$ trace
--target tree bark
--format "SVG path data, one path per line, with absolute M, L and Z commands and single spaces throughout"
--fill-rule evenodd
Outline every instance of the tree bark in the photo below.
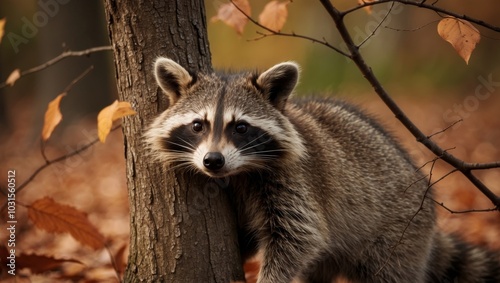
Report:
M 146 281 L 151 282 L 227 282 L 244 279 L 237 243 L 236 222 L 226 194 L 224 183 L 216 184 L 207 184 L 183 174 L 176 174 L 151 160 L 144 146 L 142 133 L 153 118 L 168 106 L 167 100 L 156 84 L 152 71 L 153 62 L 159 56 L 166 56 L 175 60 L 191 71 L 211 71 L 210 54 L 207 37 L 204 5 L 202 0 L 182 1 L 149 0 L 145 1 L 125 0 L 104 0 L 110 38 L 114 51 L 119 100 L 129 101 L 137 112 L 135 116 L 124 118 L 123 123 L 131 220 L 130 253 L 124 280 L 128 282 Z

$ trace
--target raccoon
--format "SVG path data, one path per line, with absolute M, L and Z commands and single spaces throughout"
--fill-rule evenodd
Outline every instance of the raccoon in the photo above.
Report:
M 234 205 L 237 216 L 241 251 L 244 259 L 259 251 L 263 259 L 257 283 L 287 283 L 297 279 L 306 282 L 330 282 L 340 275 L 354 282 L 417 282 L 500 282 L 500 264 L 496 255 L 486 250 L 468 245 L 454 237 L 436 231 L 434 207 L 424 195 L 432 196 L 432 191 L 404 151 L 382 127 L 355 107 L 337 100 L 325 99 L 288 100 L 298 82 L 299 66 L 291 61 L 278 64 L 263 72 L 244 72 L 232 74 L 212 73 L 191 73 L 169 58 L 158 58 L 155 63 L 155 75 L 158 85 L 169 98 L 170 104 L 167 110 L 154 120 L 144 135 L 153 157 L 168 167 L 211 179 L 227 179 L 229 185 L 226 189 Z

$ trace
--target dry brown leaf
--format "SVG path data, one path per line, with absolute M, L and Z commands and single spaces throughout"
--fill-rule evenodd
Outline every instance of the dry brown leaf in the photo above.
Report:
M 105 239 L 103 235 L 99 232 L 95 226 L 90 223 L 85 213 L 81 212 L 75 208 L 67 205 L 63 205 L 56 202 L 51 198 L 46 197 L 33 202 L 28 208 L 28 216 L 35 225 L 37 227 L 51 233 L 68 233 L 75 239 L 81 243 L 89 246 L 95 249 L 100 249 L 104 247 Z
M 233 3 L 229 2 L 230 3 L 223 4 L 219 7 L 217 11 L 217 15 L 211 18 L 212 23 L 219 20 L 223 22 L 230 27 L 234 29 L 240 36 L 243 32 L 248 20 L 247 16 L 246 16 L 235 7 L 235 5 L 243 11 L 246 15 L 251 16 L 251 9 L 248 0 L 233 0 Z
M 28 254 L 21 253 L 20 255 L 16 256 L 16 267 L 20 269 L 22 268 L 26 268 L 30 269 L 32 273 L 37 274 L 53 270 L 58 269 L 65 263 L 73 263 L 84 264 L 78 260 L 72 259 L 59 259 L 49 256 L 44 255 Z
M 376 0 L 358 0 L 358 4 L 361 5 L 365 4 L 366 3 L 370 3 L 378 1 Z M 370 15 L 372 12 L 372 6 L 365 6 L 363 9 Z
M 17 80 L 21 77 L 21 74 L 20 69 L 15 69 L 8 77 L 6 81 L 6 84 L 10 86 L 13 86 Z
M 137 114 L 132 108 L 129 102 L 119 102 L 117 99 L 115 102 L 101 110 L 98 115 L 97 119 L 97 123 L 99 140 L 104 143 L 111 129 L 112 125 L 114 121 L 125 116 Z
M 259 260 L 255 259 L 251 259 L 251 260 L 246 261 L 243 266 L 245 277 L 247 283 L 256 283 L 260 271 L 260 267 L 261 263 Z
M 124 243 L 116 253 L 115 256 L 115 261 L 117 270 L 119 274 L 124 274 L 126 268 L 127 262 L 127 257 L 126 252 L 128 249 L 128 244 L 126 243 Z
M 278 32 L 282 29 L 287 19 L 288 13 L 287 7 L 290 1 L 286 1 L 282 2 L 278 1 L 272 1 L 265 5 L 263 10 L 259 16 L 259 23 L 273 31 Z
M 6 20 L 7 19 L 4 18 L 0 19 L 0 44 L 2 41 L 2 39 L 4 35 L 4 29 L 6 21 Z
M 438 25 L 437 29 L 440 36 L 445 40 L 450 43 L 461 57 L 465 60 L 466 64 L 468 64 L 469 59 L 476 45 L 480 40 L 480 33 L 470 22 L 455 18 L 449 17 L 441 20 Z
M 59 95 L 48 104 L 48 107 L 45 113 L 44 123 L 42 131 L 42 139 L 43 141 L 47 141 L 50 137 L 55 128 L 60 122 L 62 119 L 62 115 L 60 111 L 60 102 L 62 98 L 67 94 L 63 93 Z

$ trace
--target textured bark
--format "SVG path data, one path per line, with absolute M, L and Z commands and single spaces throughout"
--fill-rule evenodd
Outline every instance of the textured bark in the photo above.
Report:
M 110 37 L 114 50 L 117 82 L 120 100 L 129 101 L 138 114 L 123 121 L 131 219 L 130 254 L 125 278 L 125 282 L 227 282 L 244 278 L 237 246 L 236 224 L 223 185 L 207 184 L 166 169 L 154 162 L 147 156 L 141 136 L 151 119 L 167 107 L 167 100 L 156 85 L 151 68 L 156 57 L 165 56 L 172 58 L 188 69 L 195 71 L 211 71 L 210 54 L 206 31 L 205 11 L 202 0 L 182 1 L 149 0 L 145 1 L 127 0 L 104 0 Z

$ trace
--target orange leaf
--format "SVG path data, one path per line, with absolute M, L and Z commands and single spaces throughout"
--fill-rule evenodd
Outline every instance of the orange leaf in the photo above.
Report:
M 441 20 L 438 25 L 437 29 L 440 36 L 445 40 L 451 44 L 461 57 L 465 60 L 466 64 L 468 64 L 469 59 L 473 50 L 474 50 L 476 45 L 480 40 L 480 33 L 472 24 L 467 21 L 455 18 L 449 17 Z
M 89 221 L 86 214 L 77 210 L 76 208 L 55 202 L 52 198 L 46 197 L 45 198 L 37 200 L 28 207 L 28 216 L 37 227 L 51 233 L 68 233 L 76 240 L 95 249 L 99 249 L 104 247 L 104 237 Z
M 256 283 L 260 270 L 261 261 L 257 259 L 250 259 L 245 262 L 243 266 L 245 277 L 247 283 Z
M 4 35 L 4 28 L 6 21 L 6 20 L 7 19 L 4 18 L 0 19 L 0 44 L 2 41 L 2 39 Z
M 278 2 L 280 1 L 272 1 L 265 5 L 263 10 L 259 16 L 259 22 L 264 26 L 276 32 L 280 31 L 284 25 L 287 19 L 288 13 L 287 6 L 291 1 Z
M 21 77 L 21 74 L 20 69 L 15 69 L 8 77 L 6 81 L 6 84 L 12 86 L 14 85 L 17 80 Z
M 50 137 L 52 133 L 55 128 L 60 122 L 62 119 L 62 115 L 60 111 L 60 102 L 62 98 L 67 94 L 63 93 L 59 95 L 53 100 L 48 104 L 48 107 L 45 113 L 44 125 L 42 131 L 42 139 L 43 141 L 47 141 Z
M 376 2 L 378 0 L 358 0 L 358 4 L 361 5 L 365 4 L 366 3 Z M 363 9 L 370 15 L 372 12 L 372 6 L 365 6 Z
M 115 262 L 117 270 L 119 274 L 123 274 L 125 272 L 126 264 L 127 266 L 127 261 L 126 250 L 127 252 L 128 244 L 126 243 L 122 245 L 115 255 Z
M 57 259 L 53 257 L 49 256 L 32 254 L 26 254 L 22 253 L 16 257 L 16 267 L 20 269 L 25 268 L 29 268 L 33 274 L 38 274 L 53 270 L 58 269 L 65 263 L 73 263 L 84 264 L 78 260 L 70 259 Z
M 114 121 L 125 116 L 137 114 L 132 108 L 129 102 L 119 102 L 117 99 L 115 102 L 101 110 L 98 115 L 97 119 L 99 140 L 104 143 L 111 129 L 112 125 Z
M 211 18 L 211 21 L 214 22 L 219 20 L 223 22 L 230 27 L 234 29 L 240 36 L 243 32 L 248 20 L 247 16 L 246 16 L 236 8 L 236 6 L 242 10 L 246 15 L 251 16 L 251 9 L 248 0 L 233 0 L 233 3 L 230 2 L 225 4 L 220 5 L 217 11 L 217 15 Z

